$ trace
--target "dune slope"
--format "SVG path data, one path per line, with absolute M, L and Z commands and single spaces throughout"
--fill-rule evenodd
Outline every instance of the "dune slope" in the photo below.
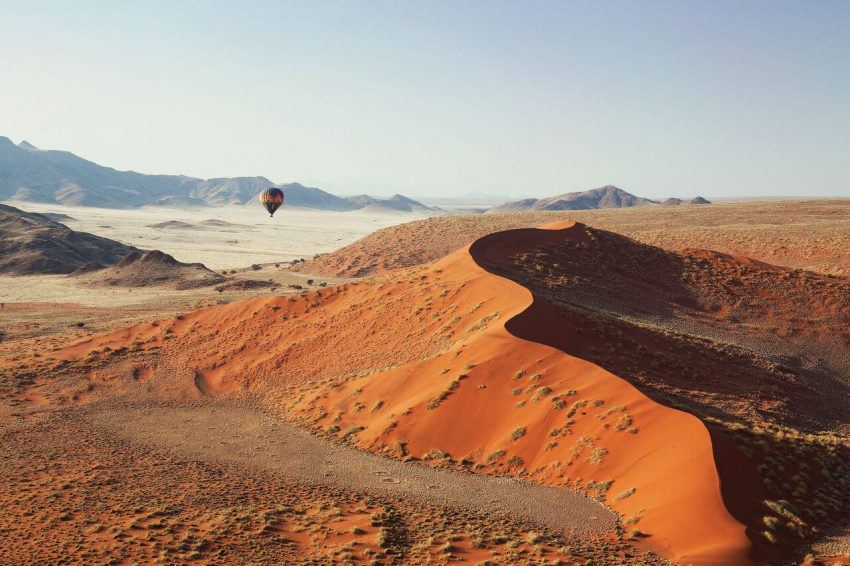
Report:
M 300 272 L 333 276 L 358 277 L 416 265 L 441 258 L 485 235 L 508 229 L 529 228 L 556 221 L 579 221 L 596 228 L 614 231 L 651 245 L 673 250 L 695 247 L 742 254 L 773 263 L 838 275 L 850 273 L 850 199 L 822 201 L 789 201 L 732 203 L 703 207 L 680 207 L 666 206 L 576 211 L 528 211 L 511 213 L 447 216 L 411 222 L 379 230 L 343 248 L 297 264 L 293 268 Z
M 622 514 L 625 531 L 642 547 L 672 559 L 703 563 L 747 561 L 752 549 L 743 524 L 731 516 L 723 501 L 710 432 L 696 417 L 659 404 L 604 368 L 523 335 L 563 333 L 571 324 L 551 312 L 535 313 L 532 294 L 525 288 L 480 266 L 508 258 L 521 241 L 512 232 L 488 236 L 428 267 L 412 269 L 368 283 L 353 283 L 296 297 L 264 297 L 187 314 L 176 319 L 141 325 L 88 339 L 52 354 L 72 373 L 79 368 L 103 390 L 116 386 L 118 374 L 166 392 L 196 398 L 251 390 L 291 420 L 358 447 L 403 458 L 419 458 L 436 465 L 460 465 L 481 473 L 506 474 L 585 491 Z M 532 238 L 570 238 L 584 229 L 575 226 L 557 230 L 533 230 Z
M 702 250 L 670 253 L 618 235 L 578 225 L 571 231 L 515 230 L 507 237 L 496 235 L 497 249 L 473 252 L 486 238 L 473 244 L 472 251 L 485 268 L 519 283 L 534 293 L 534 304 L 506 325 L 517 336 L 553 346 L 571 355 L 592 362 L 625 379 L 662 404 L 681 408 L 709 423 L 724 499 L 730 512 L 746 526 L 761 560 L 774 561 L 792 551 L 802 539 L 816 538 L 823 530 L 846 524 L 847 488 L 846 462 L 850 460 L 847 407 L 850 396 L 850 303 L 850 280 L 774 266 L 743 257 Z
M 698 419 L 655 403 L 626 382 L 595 365 L 540 343 L 542 336 L 562 333 L 566 323 L 551 311 L 537 309 L 528 291 L 502 278 L 494 278 L 478 264 L 510 256 L 518 242 L 514 232 L 491 235 L 435 264 L 431 270 L 442 283 L 462 279 L 465 295 L 455 297 L 454 305 L 473 304 L 482 297 L 497 297 L 498 317 L 492 324 L 462 338 L 440 355 L 328 388 L 321 387 L 294 406 L 309 422 L 330 432 L 356 436 L 356 444 L 366 449 L 436 460 L 452 457 L 465 460 L 480 472 L 521 475 L 546 483 L 584 489 L 623 514 L 627 528 L 644 546 L 668 558 L 698 562 L 748 561 L 751 546 L 741 525 L 727 511 L 722 500 L 709 432 Z M 563 238 L 562 231 L 551 231 L 552 238 Z

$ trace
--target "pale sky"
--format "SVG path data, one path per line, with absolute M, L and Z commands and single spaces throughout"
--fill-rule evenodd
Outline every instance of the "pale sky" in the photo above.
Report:
M 361 192 L 443 196 L 473 192 L 543 196 L 613 184 L 642 196 L 850 196 L 850 1 L 621 1 L 554 2 L 442 1 L 164 2 L 0 1 L 0 134 L 50 149 L 65 149 L 104 165 L 148 173 L 179 173 L 201 177 L 263 175 L 277 182 L 299 181 L 341 193 Z

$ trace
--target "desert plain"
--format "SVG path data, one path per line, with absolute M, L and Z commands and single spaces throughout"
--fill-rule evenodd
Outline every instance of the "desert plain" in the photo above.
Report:
M 67 226 L 145 249 L 158 248 L 182 262 L 201 262 L 226 279 L 221 285 L 201 287 L 94 285 L 64 274 L 0 276 L 0 495 L 3 563 L 292 563 L 711 564 L 848 563 L 850 544 L 850 200 L 749 201 L 697 206 L 412 217 L 386 214 L 286 211 L 272 220 L 246 208 L 117 210 L 29 205 L 31 211 L 67 214 Z

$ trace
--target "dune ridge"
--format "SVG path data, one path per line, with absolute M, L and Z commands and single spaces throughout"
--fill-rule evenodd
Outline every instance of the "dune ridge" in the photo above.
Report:
M 523 285 L 538 299 L 523 316 L 532 323 L 515 330 L 527 338 L 553 346 L 573 356 L 593 362 L 633 384 L 657 402 L 698 416 L 709 425 L 726 508 L 744 525 L 761 561 L 775 563 L 795 550 L 801 539 L 820 537 L 820 533 L 843 523 L 848 500 L 846 467 L 848 448 L 846 407 L 848 398 L 848 325 L 850 280 L 766 264 L 745 257 L 704 250 L 664 251 L 614 233 L 579 227 L 565 238 L 543 237 L 538 230 L 514 231 L 508 247 L 483 261 L 487 269 Z M 541 321 L 548 317 L 562 322 L 559 333 L 547 332 Z
M 628 383 L 601 368 L 541 343 L 538 335 L 563 325 L 554 311 L 541 311 L 530 292 L 516 283 L 492 275 L 480 265 L 488 260 L 504 261 L 517 246 L 517 235 L 559 239 L 575 227 L 573 223 L 550 226 L 550 230 L 509 231 L 486 236 L 435 264 L 429 272 L 463 279 L 471 299 L 489 294 L 500 297 L 498 322 L 460 341 L 442 355 L 319 391 L 291 407 L 316 427 L 356 432 L 356 444 L 364 449 L 437 460 L 448 455 L 471 462 L 478 471 L 525 476 L 544 483 L 584 489 L 620 512 L 640 545 L 667 558 L 697 563 L 749 561 L 751 548 L 742 525 L 729 515 L 722 500 L 709 432 L 697 418 L 653 402 Z
M 508 257 L 517 234 L 509 232 L 487 236 L 430 266 L 367 283 L 353 283 L 296 297 L 265 297 L 199 311 L 172 320 L 138 325 L 121 331 L 93 337 L 51 355 L 70 363 L 93 360 L 109 368 L 117 352 L 130 354 L 121 367 L 136 374 L 180 381 L 184 395 L 199 397 L 253 391 L 293 422 L 366 450 L 443 465 L 459 461 L 478 472 L 517 476 L 587 492 L 622 514 L 625 531 L 640 547 L 671 559 L 702 563 L 748 561 L 752 549 L 743 527 L 724 507 L 709 432 L 697 418 L 654 402 L 630 384 L 598 366 L 527 338 L 528 327 L 557 329 L 564 321 L 522 317 L 534 304 L 533 294 L 519 284 L 491 273 L 479 264 Z M 562 238 L 580 229 L 570 224 L 529 232 L 531 237 Z

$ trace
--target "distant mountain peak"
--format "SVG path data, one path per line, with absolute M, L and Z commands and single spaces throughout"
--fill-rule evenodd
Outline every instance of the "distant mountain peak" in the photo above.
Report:
M 674 197 L 668 198 L 660 204 L 667 205 L 671 205 L 675 206 L 687 204 L 697 205 L 712 204 L 708 200 L 702 197 L 698 196 L 686 201 L 682 199 Z
M 26 140 L 22 140 L 18 145 L 17 143 L 17 147 L 30 151 L 39 151 L 39 149 L 35 146 L 31 144 L 27 141 Z
M 620 208 L 651 205 L 657 204 L 656 202 L 646 198 L 638 197 L 613 185 L 607 185 L 586 191 L 573 192 L 542 199 L 533 198 L 520 200 L 507 203 L 492 208 L 487 212 L 512 212 L 530 210 L 548 211 L 559 210 L 583 210 L 605 208 Z
M 421 204 L 411 198 L 400 194 L 395 194 L 388 199 L 388 200 L 395 201 L 400 201 L 408 203 L 412 203 Z

